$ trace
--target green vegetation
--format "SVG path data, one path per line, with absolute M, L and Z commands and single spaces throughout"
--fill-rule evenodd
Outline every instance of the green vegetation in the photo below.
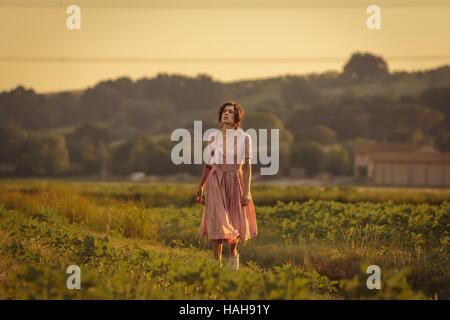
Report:
M 347 175 L 352 173 L 354 152 L 357 146 L 380 142 L 417 143 L 432 144 L 441 151 L 450 151 L 450 70 L 448 66 L 422 72 L 390 72 L 386 61 L 380 56 L 356 53 L 346 62 L 342 73 L 332 72 L 299 76 L 289 75 L 268 79 L 223 83 L 203 74 L 193 78 L 178 75 L 160 74 L 150 79 L 144 78 L 134 81 L 126 77 L 103 81 L 80 92 L 64 92 L 47 95 L 20 86 L 0 94 L 0 177 L 109 175 L 119 177 L 140 171 L 153 175 L 169 175 L 177 173 L 200 173 L 200 166 L 174 166 L 170 160 L 171 149 L 177 143 L 170 140 L 171 132 L 178 128 L 192 129 L 193 120 L 203 120 L 203 130 L 217 127 L 217 112 L 220 105 L 233 98 L 243 105 L 246 111 L 243 128 L 268 129 L 276 128 L 280 130 L 280 175 L 287 175 L 291 167 L 301 167 L 310 175 L 325 172 L 335 175 Z
M 210 243 L 197 235 L 202 211 L 202 206 L 189 203 L 194 185 L 153 184 L 145 185 L 32 181 L 3 181 L 0 185 L 0 298 L 43 299 L 263 299 L 450 299 L 449 241 L 450 219 L 450 205 L 446 191 L 430 193 L 435 204 L 429 204 L 421 191 L 379 190 L 361 194 L 356 190 L 316 190 L 316 195 L 335 196 L 341 192 L 348 204 L 338 200 L 308 200 L 297 197 L 301 201 L 263 204 L 265 195 L 271 201 L 286 190 L 293 196 L 295 188 L 255 187 L 259 236 L 240 246 L 243 267 L 237 274 L 226 268 L 219 270 L 212 259 Z M 382 290 L 367 290 L 365 268 L 372 264 L 380 265 L 382 272 Z M 82 272 L 82 290 L 66 289 L 66 268 L 73 264 L 80 265 Z M 370 198 L 371 202 L 356 200 L 364 194 Z M 399 203 L 388 201 L 389 195 Z

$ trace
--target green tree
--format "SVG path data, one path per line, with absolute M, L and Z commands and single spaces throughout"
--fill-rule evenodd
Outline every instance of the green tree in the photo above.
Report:
M 349 61 L 345 64 L 343 72 L 343 76 L 346 78 L 354 79 L 377 78 L 381 76 L 389 75 L 388 67 L 387 63 L 382 57 L 367 53 L 356 53 L 351 56 Z
M 346 174 L 350 165 L 350 164 L 348 151 L 339 145 L 335 145 L 327 151 L 325 155 L 325 169 L 326 171 L 335 175 Z
M 21 175 L 36 175 L 40 176 L 45 175 L 58 175 L 66 172 L 69 168 L 69 156 L 64 137 L 59 135 L 53 135 L 33 132 L 29 134 L 29 136 L 26 142 L 26 152 L 19 154 L 17 158 L 17 168 L 16 172 Z
M 260 129 L 279 129 L 279 146 L 280 168 L 285 171 L 289 170 L 291 149 L 293 140 L 293 136 L 290 130 L 286 128 L 284 124 L 281 119 L 271 112 L 263 110 L 257 110 L 248 114 L 248 117 L 244 119 L 244 124 L 246 128 Z M 268 134 L 268 139 L 270 139 L 270 130 Z M 269 144 L 269 152 L 271 151 Z
M 109 130 L 101 126 L 90 123 L 86 123 L 75 128 L 75 130 L 67 135 L 67 142 L 70 158 L 72 162 L 72 168 L 74 173 L 79 173 L 88 174 L 99 173 L 104 167 L 108 153 L 108 143 L 112 140 L 112 136 Z
M 293 148 L 292 157 L 291 156 L 293 166 L 298 166 L 303 168 L 308 176 L 313 176 L 317 174 L 322 171 L 324 165 L 324 161 L 325 157 L 323 152 L 318 144 L 309 142 L 310 143 L 304 143 L 297 145 Z
M 307 79 L 299 77 L 287 77 L 282 79 L 281 94 L 282 98 L 290 105 L 310 105 L 319 101 L 320 99 L 320 94 L 319 90 L 312 85 Z
M 174 110 L 173 105 L 157 100 L 129 100 L 124 100 L 121 106 L 121 110 L 115 118 L 114 121 L 114 125 L 119 126 L 128 126 L 139 129 L 137 131 L 144 131 L 152 133 L 160 133 L 170 131 L 178 125 L 180 124 Z
M 81 115 L 83 120 L 88 121 L 103 121 L 111 119 L 119 111 L 119 107 L 123 98 L 119 92 L 118 92 L 106 83 L 103 82 L 98 84 L 93 88 L 89 88 L 83 92 L 80 102 Z
M 335 142 L 336 138 L 336 133 L 331 129 L 324 125 L 308 125 L 301 129 L 298 133 L 298 138 L 300 141 L 307 142 L 307 141 L 311 142 L 315 142 L 321 144 L 329 144 Z

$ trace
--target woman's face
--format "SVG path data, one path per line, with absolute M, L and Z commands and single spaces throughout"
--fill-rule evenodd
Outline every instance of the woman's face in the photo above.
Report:
M 234 125 L 235 121 L 235 107 L 231 105 L 227 105 L 223 110 L 221 122 L 224 124 L 229 125 Z

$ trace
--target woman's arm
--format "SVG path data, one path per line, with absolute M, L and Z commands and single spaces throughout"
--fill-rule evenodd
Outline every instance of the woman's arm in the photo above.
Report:
M 243 167 L 244 187 L 244 192 L 242 201 L 242 205 L 245 206 L 248 204 L 248 200 L 250 199 L 250 189 L 251 179 L 252 173 L 251 160 L 250 158 L 246 158 Z
M 244 186 L 244 190 L 242 201 L 242 206 L 246 206 L 247 205 L 250 198 L 250 188 L 252 173 L 251 160 L 252 162 L 252 143 L 251 138 L 248 134 L 245 138 L 244 151 L 244 156 L 245 154 L 242 170 L 243 170 Z
M 208 162 L 207 161 L 203 167 L 202 173 L 199 185 L 196 196 L 196 201 L 198 202 L 202 202 L 203 192 L 203 188 L 207 178 L 212 168 L 212 165 Z M 211 157 L 214 155 L 214 146 L 215 136 L 211 135 L 208 140 L 209 140 L 207 148 L 209 148 Z
M 197 193 L 198 195 L 202 196 L 203 192 L 203 188 L 209 173 L 211 169 L 211 165 L 205 164 L 207 165 L 204 165 L 201 177 L 200 182 Z

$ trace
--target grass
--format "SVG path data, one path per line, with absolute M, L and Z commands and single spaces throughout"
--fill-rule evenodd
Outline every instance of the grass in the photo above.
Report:
M 449 256 L 450 204 L 443 199 L 446 191 L 433 193 L 434 205 L 415 198 L 421 190 L 407 191 L 396 190 L 391 194 L 403 200 L 396 203 L 380 196 L 383 192 L 372 195 L 371 201 L 355 201 L 354 190 L 333 189 L 327 196 L 337 192 L 346 195 L 348 201 L 325 200 L 321 199 L 285 202 L 260 205 L 256 199 L 259 236 L 239 246 L 243 267 L 237 274 L 227 269 L 219 270 L 212 259 L 211 244 L 197 234 L 203 207 L 189 203 L 190 185 L 157 184 L 139 185 L 112 183 L 98 183 L 30 181 L 9 181 L 0 182 L 0 298 L 25 299 L 39 298 L 64 299 L 346 299 L 374 299 L 449 298 Z M 83 290 L 73 291 L 67 289 L 65 269 L 72 264 L 81 265 Z M 365 283 L 368 276 L 364 269 L 371 264 L 380 265 L 382 272 L 383 290 L 368 290 Z M 255 199 L 269 190 L 275 194 L 284 194 L 284 189 L 275 187 L 255 189 Z

